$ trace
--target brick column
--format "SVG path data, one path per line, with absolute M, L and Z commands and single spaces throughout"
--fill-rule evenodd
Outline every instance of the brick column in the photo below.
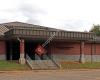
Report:
M 20 56 L 19 63 L 21 64 L 25 64 L 25 60 L 24 55 L 25 55 L 24 48 L 25 47 L 24 44 L 24 40 L 22 38 L 20 41 Z
M 81 42 L 80 51 L 80 60 L 79 60 L 81 63 L 85 63 L 85 59 L 84 52 L 84 41 Z

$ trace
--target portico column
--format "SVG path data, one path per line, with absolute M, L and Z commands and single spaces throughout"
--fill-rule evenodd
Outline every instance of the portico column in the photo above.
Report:
M 81 41 L 80 52 L 80 61 L 81 63 L 85 63 L 85 59 L 84 50 L 84 41 Z
M 25 64 L 25 59 L 24 54 L 25 56 L 24 46 L 25 48 L 24 43 L 24 39 L 21 39 L 20 42 L 20 56 L 19 63 L 21 64 Z

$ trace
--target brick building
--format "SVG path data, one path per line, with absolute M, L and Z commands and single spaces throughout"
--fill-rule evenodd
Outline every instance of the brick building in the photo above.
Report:
M 0 59 L 3 60 L 19 60 L 21 64 L 22 63 L 26 63 L 25 62 L 27 58 L 27 54 L 32 60 L 37 60 L 39 59 L 36 54 L 35 51 L 36 48 L 38 44 L 43 44 L 49 37 L 55 33 L 57 33 L 53 38 L 51 42 L 46 45 L 45 48 L 47 51 L 47 52 L 43 58 L 43 60 L 46 60 L 47 58 L 48 57 L 53 60 L 58 61 L 58 62 L 63 60 L 66 61 L 78 61 L 82 62 L 89 61 L 96 61 L 100 62 L 100 43 L 99 38 L 96 37 L 94 33 L 86 32 L 78 32 L 70 31 L 60 30 L 52 28 L 36 25 L 19 22 L 9 22 L 11 23 L 6 23 L 0 24 Z

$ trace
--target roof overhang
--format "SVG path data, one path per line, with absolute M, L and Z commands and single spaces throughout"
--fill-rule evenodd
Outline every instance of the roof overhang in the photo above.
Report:
M 56 34 L 55 37 L 52 38 L 56 39 L 60 39 L 67 40 L 65 39 L 69 40 L 67 39 L 72 40 L 93 40 L 95 36 L 94 33 L 84 32 L 77 32 L 63 31 L 55 31 L 45 30 L 41 30 L 27 29 L 12 29 L 10 30 L 5 33 L 5 37 L 9 39 L 10 38 L 18 38 L 16 37 L 25 38 L 39 38 L 43 39 L 41 38 L 46 39 L 54 35 L 55 34 Z

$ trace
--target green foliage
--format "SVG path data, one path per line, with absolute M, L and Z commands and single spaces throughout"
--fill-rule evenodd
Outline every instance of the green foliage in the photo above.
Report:
M 100 25 L 99 24 L 97 25 L 93 25 L 93 26 L 90 31 L 90 32 L 94 32 L 97 36 L 100 36 Z

